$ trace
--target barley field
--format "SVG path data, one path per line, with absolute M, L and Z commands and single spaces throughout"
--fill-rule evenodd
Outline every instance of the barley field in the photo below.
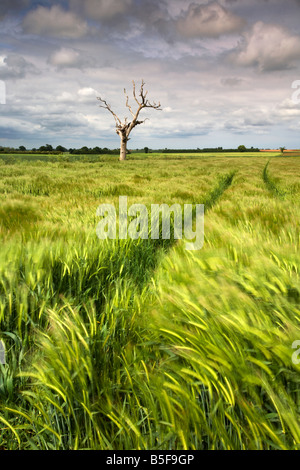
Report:
M 251 450 L 300 448 L 300 366 L 293 343 L 300 340 L 300 157 L 268 153 L 238 154 L 187 155 L 134 154 L 122 165 L 116 157 L 104 156 L 70 161 L 66 158 L 32 159 L 20 156 L 0 157 L 0 338 L 6 346 L 5 364 L 0 365 L 0 450 L 70 449 L 125 450 Z M 182 240 L 99 240 L 96 234 L 98 206 L 103 203 L 118 205 L 120 195 L 128 196 L 128 204 L 205 204 L 205 238 L 202 250 L 186 251 Z

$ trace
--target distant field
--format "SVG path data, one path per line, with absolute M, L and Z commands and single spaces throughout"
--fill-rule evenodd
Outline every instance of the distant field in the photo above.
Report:
M 300 151 L 292 151 L 294 152 L 285 151 L 283 155 L 283 156 L 288 157 L 299 157 L 300 155 Z
M 42 156 L 0 155 L 0 337 L 6 345 L 6 365 L 0 365 L 0 449 L 137 449 L 165 450 L 222 449 L 300 449 L 300 364 L 293 343 L 300 340 L 300 156 L 267 152 L 233 154 L 133 154 L 122 165 L 116 156 L 90 156 L 73 161 Z M 200 251 L 186 251 L 182 240 L 120 240 L 100 241 L 96 235 L 96 209 L 102 203 L 118 204 L 119 195 L 128 196 L 128 203 L 205 204 L 205 243 Z
M 20 154 L 4 154 L 0 153 L 0 166 L 1 164 L 1 159 L 3 162 L 16 160 L 27 161 L 49 161 L 53 162 L 66 161 L 68 160 L 72 162 L 79 161 L 89 161 L 93 162 L 110 160 L 111 161 L 118 160 L 118 155 L 77 155 L 66 153 L 60 155 L 34 154 L 28 154 L 24 153 Z M 160 159 L 165 158 L 173 159 L 174 158 L 188 158 L 192 157 L 205 158 L 211 158 L 212 156 L 221 157 L 260 157 L 265 156 L 269 157 L 276 156 L 280 156 L 282 152 L 276 151 L 272 152 L 268 151 L 268 152 L 225 152 L 218 152 L 211 154 L 206 152 L 202 153 L 184 153 L 180 154 L 162 153 L 134 153 L 128 155 L 128 159 L 144 159 L 146 160 L 156 158 Z M 300 150 L 299 153 L 284 153 L 284 156 L 300 156 Z

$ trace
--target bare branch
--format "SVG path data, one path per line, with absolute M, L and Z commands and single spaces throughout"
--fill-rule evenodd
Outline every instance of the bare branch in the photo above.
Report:
M 129 103 L 129 97 L 126 92 L 126 89 L 124 89 L 124 91 L 126 98 L 126 105 L 129 109 L 132 116 L 134 117 L 135 115 Z
M 146 105 L 148 101 L 147 99 L 146 101 L 146 99 L 148 92 L 149 91 L 144 92 L 144 87 L 145 83 L 143 79 L 142 81 L 140 91 L 140 95 L 142 100 L 142 104 L 146 106 Z
M 142 124 L 146 122 L 144 121 L 151 120 L 148 118 L 143 119 L 145 120 L 140 121 L 136 121 L 136 125 Z
M 152 103 L 147 99 L 148 91 L 144 90 L 145 83 L 143 79 L 142 81 L 139 94 L 140 98 L 140 102 L 138 99 L 136 95 L 136 86 L 134 81 L 132 82 L 133 84 L 133 95 L 136 102 L 141 108 L 147 107 L 157 109 L 161 108 L 161 104 Z M 127 98 L 127 105 L 128 103 L 128 97 L 126 94 Z
M 104 105 L 98 105 L 101 107 L 108 110 L 113 116 L 115 120 L 117 126 L 122 126 L 121 120 L 119 118 L 112 110 L 110 105 L 103 99 L 101 97 L 97 97 L 97 99 Z
M 162 110 L 160 102 L 157 104 L 154 102 L 151 104 L 148 100 L 147 103 L 144 107 L 152 108 L 158 110 Z
M 135 100 L 139 106 L 140 104 L 136 96 L 136 86 L 134 80 L 132 81 L 133 85 L 133 95 L 135 99 Z

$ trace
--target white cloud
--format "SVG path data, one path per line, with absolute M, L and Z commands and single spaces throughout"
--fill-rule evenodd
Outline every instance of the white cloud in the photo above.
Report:
M 90 87 L 85 87 L 78 90 L 78 94 L 79 96 L 88 97 L 97 95 L 99 93 L 96 90 Z
M 99 92 L 97 92 L 94 88 L 90 87 L 83 87 L 77 91 L 77 94 L 81 103 L 92 104 L 93 102 L 96 106 L 96 103 L 99 103 L 96 100 L 97 96 L 99 96 Z
M 231 55 L 231 59 L 237 64 L 243 66 L 257 66 L 260 71 L 269 71 L 286 69 L 294 65 L 295 61 L 300 59 L 300 36 L 291 34 L 279 25 L 265 24 L 260 21 L 253 25 L 250 31 L 246 32 L 242 41 L 235 52 Z
M 66 47 L 62 47 L 59 49 L 51 53 L 48 59 L 48 63 L 54 66 L 58 69 L 71 68 L 75 68 L 87 70 L 87 68 L 93 68 L 97 66 L 96 61 L 89 54 L 89 53 L 83 50 L 77 50 L 72 48 Z
M 295 104 L 291 99 L 287 98 L 277 105 L 274 110 L 274 115 L 281 118 L 285 120 L 293 119 L 299 116 L 300 116 L 300 109 L 299 105 Z
M 63 91 L 58 97 L 57 95 L 56 101 L 59 103 L 74 103 L 75 99 L 73 95 L 69 92 Z
M 205 5 L 201 5 L 194 3 L 190 4 L 188 10 L 182 14 L 180 18 L 177 21 L 177 29 L 180 34 L 185 37 L 218 37 L 225 34 L 235 33 L 241 30 L 246 23 L 243 19 L 224 8 L 217 2 L 214 1 Z
M 28 13 L 23 20 L 22 24 L 24 32 L 31 34 L 52 36 L 64 38 L 71 38 L 73 39 L 83 37 L 88 31 L 88 27 L 86 22 L 78 16 L 75 13 L 63 10 L 59 5 L 55 5 L 50 8 L 39 6 L 34 10 Z
M 80 56 L 79 52 L 78 52 L 73 49 L 65 48 L 64 47 L 52 53 L 49 59 L 49 63 L 52 65 L 59 67 L 75 67 L 79 65 L 80 63 Z

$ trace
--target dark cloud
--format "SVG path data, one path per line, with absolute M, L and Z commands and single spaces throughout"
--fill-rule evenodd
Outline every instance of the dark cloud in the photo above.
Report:
M 25 140 L 28 136 L 27 133 L 23 132 L 23 133 L 18 129 L 14 128 L 16 127 L 2 126 L 0 124 L 0 130 L 1 140 L 6 139 L 15 140 L 24 138 Z
M 86 35 L 88 31 L 88 26 L 85 20 L 84 20 L 74 13 L 63 9 L 60 5 L 55 5 L 50 8 L 39 6 L 27 14 L 23 20 L 22 25 L 24 32 L 28 34 L 44 35 L 70 39 L 74 39 L 82 37 Z
M 252 117 L 247 117 L 246 119 L 245 117 L 243 124 L 246 126 L 260 127 L 264 127 L 268 126 L 272 124 L 272 121 L 269 119 L 258 118 Z
M 244 81 L 243 79 L 236 77 L 227 77 L 229 78 L 225 78 L 221 79 L 221 84 L 227 87 L 236 87 L 242 84 Z
M 213 1 L 205 5 L 201 5 L 194 3 L 190 4 L 188 10 L 182 13 L 181 17 L 177 21 L 177 29 L 180 34 L 185 37 L 210 37 L 217 38 L 221 36 L 221 35 L 235 33 L 241 30 L 245 25 L 245 20 L 226 9 L 217 2 Z
M 65 116 L 60 113 L 56 113 L 58 114 L 54 114 L 43 116 L 39 122 L 42 129 L 51 132 L 62 134 L 66 132 L 71 132 L 73 129 L 76 133 L 80 132 L 78 130 L 79 128 L 83 132 L 84 121 L 76 116 Z
M 133 4 L 133 0 L 83 0 L 69 0 L 69 4 L 72 10 L 73 9 L 79 14 L 83 15 L 87 18 L 92 19 L 98 21 L 104 21 L 109 20 L 119 15 L 123 15 L 127 13 L 130 8 Z
M 18 79 L 23 78 L 30 74 L 35 74 L 35 75 L 39 73 L 38 69 L 30 62 L 24 59 L 21 55 L 15 54 L 10 54 L 4 58 L 3 63 L 0 67 L 0 79 L 4 80 L 11 79 Z
M 10 14 L 18 11 L 21 9 L 25 8 L 30 4 L 30 0 L 1 0 L 0 7 L 0 19 L 4 17 L 8 14 Z

